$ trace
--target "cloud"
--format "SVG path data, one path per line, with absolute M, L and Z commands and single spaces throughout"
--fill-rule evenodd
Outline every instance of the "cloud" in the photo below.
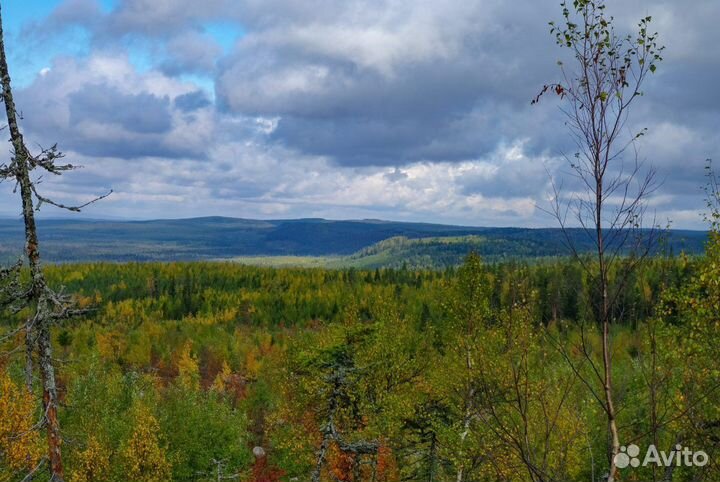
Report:
M 102 10 L 100 2 L 96 0 L 67 0 L 61 3 L 45 21 L 48 27 L 52 27 L 56 28 L 68 25 L 90 26 L 90 19 L 99 18 L 102 14 Z
M 23 29 L 22 40 L 28 44 L 35 44 L 41 41 L 51 43 L 64 36 L 72 42 L 78 42 L 74 36 L 79 28 L 89 35 L 91 50 L 119 51 L 130 50 L 140 53 L 157 68 L 170 75 L 193 74 L 210 74 L 223 51 L 219 43 L 207 33 L 209 21 L 223 22 L 227 19 L 226 14 L 232 3 L 227 0 L 207 0 L 202 2 L 179 0 L 127 0 L 119 2 L 109 10 L 104 9 L 99 0 L 64 0 L 46 18 L 36 19 Z
M 228 0 L 205 0 L 201 2 L 193 0 L 125 0 L 120 3 L 96 25 L 101 26 L 103 30 L 96 29 L 97 35 L 102 35 L 103 31 L 109 35 L 124 35 L 132 33 L 153 37 L 160 37 L 173 34 L 191 27 L 197 27 L 207 20 L 221 18 L 225 12 L 233 6 Z
M 86 122 L 116 126 L 128 132 L 137 133 L 164 134 L 172 128 L 172 121 L 168 97 L 161 98 L 148 93 L 126 94 L 113 87 L 101 84 L 91 84 L 69 95 L 69 108 L 70 116 L 69 120 L 72 125 L 79 125 Z
M 222 48 L 213 38 L 195 31 L 188 31 L 174 36 L 167 42 L 166 47 L 167 58 L 161 63 L 160 67 L 162 71 L 170 75 L 176 75 L 184 73 L 198 73 L 213 72 L 216 61 L 220 56 L 222 52 Z
M 46 144 L 56 142 L 92 167 L 76 181 L 59 180 L 56 188 L 70 196 L 74 186 L 113 185 L 120 194 L 104 208 L 116 215 L 162 216 L 174 212 L 259 216 L 377 217 L 476 224 L 553 224 L 536 207 L 549 197 L 548 173 L 564 174 L 563 156 L 575 152 L 556 99 L 548 97 L 538 107 L 528 104 L 542 86 L 559 78 L 555 61 L 563 55 L 548 34 L 547 22 L 560 14 L 555 1 L 432 0 L 207 0 L 121 0 L 109 11 L 94 0 L 67 0 L 37 24 L 50 42 L 66 28 L 87 31 L 87 55 L 56 58 L 49 69 L 18 93 L 30 138 Z M 720 72 L 720 54 L 706 46 L 720 42 L 720 31 L 714 28 L 720 5 L 713 0 L 699 0 L 690 7 L 675 0 L 608 0 L 622 30 L 632 29 L 638 17 L 650 14 L 668 47 L 663 65 L 648 83 L 628 122 L 628 134 L 647 126 L 649 132 L 638 145 L 639 158 L 656 167 L 662 183 L 652 207 L 688 226 L 701 226 L 690 214 L 703 207 L 698 187 L 703 181 L 704 158 L 720 156 L 720 94 L 715 85 Z M 220 21 L 243 33 L 232 45 L 212 28 Z
M 234 53 L 221 62 L 216 87 L 220 106 L 231 112 L 280 117 L 274 139 L 302 152 L 329 156 L 342 165 L 383 165 L 424 160 L 461 160 L 491 152 L 501 137 L 525 135 L 515 130 L 531 119 L 537 123 L 548 111 L 544 109 L 529 109 L 529 100 L 543 83 L 524 74 L 523 68 L 540 75 L 551 72 L 551 61 L 548 68 L 530 56 L 520 59 L 509 54 L 524 45 L 531 55 L 540 39 L 547 40 L 544 26 L 534 19 L 544 9 L 529 3 L 527 15 L 513 17 L 500 1 L 468 2 L 451 0 L 447 2 L 383 2 L 375 8 L 362 10 L 352 1 L 329 9 L 312 22 L 301 12 L 273 23 L 256 11 L 256 16 L 262 20 L 241 39 Z M 487 126 L 501 123 L 513 129 L 502 132 Z M 475 135 L 459 137 L 454 133 L 471 131 Z M 279 8 L 276 1 L 266 8 Z M 506 118 L 499 121 L 500 111 Z
M 198 90 L 186 94 L 180 95 L 175 98 L 174 103 L 175 107 L 185 112 L 192 112 L 203 108 L 208 107 L 212 104 L 205 92 Z
M 125 56 L 94 55 L 86 59 L 59 58 L 45 74 L 36 78 L 30 86 L 16 93 L 25 116 L 24 125 L 30 137 L 42 144 L 60 142 L 63 148 L 81 154 L 134 159 L 145 156 L 159 156 L 173 158 L 188 156 L 204 159 L 215 122 L 212 109 L 195 99 L 193 113 L 188 112 L 187 105 L 192 99 L 183 96 L 198 94 L 194 85 L 177 81 L 156 71 L 140 75 Z

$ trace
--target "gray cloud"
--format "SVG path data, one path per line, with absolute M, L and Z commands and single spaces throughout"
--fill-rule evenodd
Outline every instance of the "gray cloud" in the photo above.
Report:
M 167 97 L 161 98 L 148 93 L 126 94 L 113 87 L 100 84 L 91 84 L 69 95 L 70 124 L 78 124 L 84 122 L 96 122 L 100 124 L 115 124 L 127 131 L 137 133 L 163 134 L 169 131 L 172 124 L 169 99 Z
M 189 27 L 198 27 L 206 20 L 222 18 L 223 13 L 232 7 L 232 3 L 228 0 L 204 0 L 200 2 L 193 0 L 126 0 L 119 3 L 117 7 L 99 24 L 106 33 L 113 35 L 123 35 L 129 33 L 135 33 L 153 37 L 172 35 Z M 98 34 L 102 33 L 98 27 Z
M 474 2 L 451 1 L 442 3 L 387 2 L 387 15 L 375 9 L 360 12 L 352 2 L 324 11 L 319 20 L 309 22 L 303 11 L 273 23 L 256 11 L 259 26 L 242 40 L 233 55 L 222 62 L 216 85 L 220 106 L 232 112 L 281 117 L 273 139 L 303 152 L 330 156 L 343 165 L 378 165 L 428 160 L 461 160 L 481 156 L 495 148 L 500 138 L 524 136 L 520 130 L 529 118 L 537 122 L 543 115 L 528 107 L 529 101 L 542 84 L 542 74 L 551 75 L 553 62 L 540 62 L 535 54 L 540 39 L 548 41 L 544 25 L 535 20 L 544 9 L 536 3 L 528 4 L 527 15 L 515 16 L 498 1 Z M 528 55 L 503 55 L 524 47 Z M 474 136 L 460 136 L 456 133 L 473 131 Z M 500 132 L 499 125 L 511 128 Z M 278 8 L 275 2 L 266 8 Z
M 167 43 L 165 49 L 168 57 L 161 63 L 160 68 L 166 73 L 170 75 L 175 75 L 183 73 L 204 73 L 213 71 L 216 61 L 220 56 L 222 52 L 221 46 L 209 36 L 203 35 L 196 31 L 188 31 L 172 37 Z
M 272 140 L 304 153 L 328 156 L 340 165 L 399 165 L 425 160 L 458 162 L 488 155 L 502 142 L 527 139 L 526 148 L 533 154 L 570 154 L 573 150 L 552 99 L 547 99 L 541 107 L 529 107 L 528 100 L 536 94 L 540 86 L 559 77 L 553 61 L 563 55 L 549 36 L 546 21 L 559 15 L 554 1 L 500 2 L 379 2 L 362 11 L 354 1 L 331 5 L 319 1 L 305 8 L 279 0 L 261 4 L 251 2 L 246 17 L 249 32 L 232 55 L 222 61 L 216 86 L 220 107 L 231 112 L 279 117 Z M 702 159 L 716 155 L 720 147 L 715 126 L 720 125 L 720 93 L 713 85 L 720 72 L 720 57 L 705 46 L 718 35 L 711 21 L 720 14 L 720 5 L 709 1 L 694 3 L 691 8 L 679 1 L 647 2 L 608 2 L 620 19 L 621 28 L 632 28 L 636 19 L 651 12 L 669 47 L 659 74 L 647 84 L 648 94 L 638 105 L 629 125 L 632 129 L 649 128 L 653 142 L 644 142 L 641 157 L 658 166 L 666 191 L 683 194 L 689 180 L 702 176 Z M 287 12 L 281 18 L 272 12 Z
M 175 107 L 185 112 L 191 112 L 211 106 L 212 104 L 207 95 L 202 90 L 198 90 L 175 97 L 174 103 Z
M 88 26 L 91 19 L 98 18 L 102 15 L 102 11 L 101 6 L 98 0 L 66 0 L 63 4 L 62 2 L 46 21 L 47 25 L 57 28 L 66 25 L 71 25 Z M 32 33 L 27 32 L 28 36 Z

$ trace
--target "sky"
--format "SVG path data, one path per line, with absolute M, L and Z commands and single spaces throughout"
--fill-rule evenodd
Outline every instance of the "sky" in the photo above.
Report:
M 35 149 L 57 143 L 69 161 L 84 168 L 62 176 L 40 179 L 43 192 L 59 201 L 80 203 L 112 189 L 114 194 L 79 213 L 78 218 L 145 219 L 218 215 L 248 218 L 281 218 L 378 219 L 493 226 L 555 226 L 555 220 L 546 213 L 552 196 L 551 181 L 569 177 L 565 158 L 574 152 L 557 98 L 547 97 L 537 106 L 529 103 L 543 85 L 559 79 L 557 61 L 567 54 L 555 45 L 547 23 L 562 15 L 557 0 L 102 0 L 0 0 L 12 78 L 27 140 Z M 628 121 L 628 133 L 648 128 L 636 147 L 639 159 L 656 170 L 661 184 L 648 202 L 657 221 L 678 228 L 703 229 L 705 159 L 720 158 L 720 57 L 719 2 L 715 0 L 607 0 L 619 30 L 628 31 L 648 14 L 666 49 L 663 62 L 648 82 Z M 21 210 L 11 184 L 0 184 L 0 216 L 17 216 Z M 70 216 L 45 206 L 41 216 Z

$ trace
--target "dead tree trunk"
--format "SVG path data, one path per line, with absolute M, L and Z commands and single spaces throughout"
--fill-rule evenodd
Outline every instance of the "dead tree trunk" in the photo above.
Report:
M 311 476 L 311 482 L 320 482 L 322 471 L 327 459 L 327 453 L 330 448 L 331 444 L 335 443 L 340 450 L 345 453 L 350 453 L 359 457 L 368 455 L 376 456 L 381 445 L 376 441 L 368 441 L 346 442 L 338 432 L 335 424 L 337 413 L 340 408 L 340 401 L 347 382 L 347 371 L 343 368 L 336 368 L 330 376 L 328 380 L 332 387 L 329 396 L 327 421 L 321 430 L 323 437 L 320 448 L 317 453 L 317 459 L 315 468 Z M 355 463 L 359 465 L 359 458 Z
M 69 206 L 61 204 L 41 195 L 31 177 L 31 171 L 38 168 L 55 176 L 76 168 L 72 164 L 60 165 L 55 162 L 64 156 L 53 146 L 34 157 L 26 145 L 19 125 L 17 111 L 12 90 L 2 26 L 2 16 L 0 11 L 0 81 L 12 148 L 12 154 L 10 164 L 0 166 L 0 179 L 11 179 L 16 182 L 20 192 L 25 239 L 25 254 L 29 265 L 30 279 L 28 288 L 18 288 L 14 296 L 34 311 L 25 324 L 26 346 L 26 381 L 28 389 L 32 389 L 35 355 L 42 385 L 44 413 L 41 425 L 47 430 L 48 454 L 51 482 L 63 482 L 64 476 L 61 449 L 62 439 L 58 414 L 58 395 L 51 337 L 51 325 L 82 312 L 74 308 L 70 298 L 54 291 L 48 286 L 42 269 L 35 213 L 44 202 L 59 208 L 77 212 L 83 207 L 107 196 L 109 193 L 80 206 Z
M 3 98 L 13 149 L 13 159 L 12 164 L 20 190 L 25 231 L 25 252 L 29 263 L 31 275 L 30 299 L 36 301 L 35 316 L 29 320 L 26 335 L 31 340 L 35 337 L 43 391 L 43 400 L 48 442 L 48 457 L 51 473 L 51 480 L 57 482 L 65 480 L 61 452 L 61 431 L 57 413 L 58 402 L 49 326 L 52 312 L 47 298 L 45 278 L 42 271 L 34 212 L 33 191 L 29 170 L 30 157 L 19 128 L 16 109 L 13 97 L 2 28 L 2 18 L 0 13 L 0 80 L 2 84 Z

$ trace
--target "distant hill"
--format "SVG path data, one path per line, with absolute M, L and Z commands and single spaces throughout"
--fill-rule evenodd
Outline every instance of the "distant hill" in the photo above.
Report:
M 496 259 L 554 255 L 558 254 L 554 249 L 546 250 L 541 240 L 537 244 L 534 240 L 524 239 L 518 241 L 500 237 L 490 237 L 478 235 L 454 237 L 435 237 L 415 239 L 404 237 L 393 237 L 361 250 L 343 260 L 346 265 L 367 269 L 382 267 L 400 267 L 443 268 L 460 264 L 470 252 L 476 252 L 487 258 Z
M 338 221 L 319 219 L 273 220 L 255 220 L 219 217 L 205 217 L 188 219 L 141 221 L 40 220 L 39 227 L 44 258 L 51 262 L 96 261 L 152 261 L 223 259 L 246 257 L 332 257 L 334 263 L 373 267 L 395 265 L 401 259 L 412 265 L 453 265 L 473 249 L 491 258 L 553 256 L 567 254 L 563 233 L 558 229 L 547 228 L 541 229 L 474 227 L 372 220 Z M 0 258 L 6 260 L 18 257 L 23 245 L 23 228 L 20 220 L 0 220 Z M 703 231 L 672 230 L 667 245 L 675 252 L 684 251 L 692 254 L 702 252 L 706 236 Z M 592 242 L 580 230 L 570 232 L 582 251 L 593 250 Z
M 377 243 L 348 256 L 252 256 L 233 258 L 233 261 L 257 266 L 347 268 L 367 269 L 386 268 L 420 268 L 441 269 L 461 264 L 470 252 L 476 252 L 491 262 L 514 259 L 536 259 L 566 255 L 568 252 L 551 243 L 522 238 L 510 239 L 501 237 L 477 235 L 462 236 L 434 237 L 411 239 L 401 236 L 390 238 Z M 691 251 L 685 249 L 681 250 L 691 253 L 700 253 L 699 249 Z

